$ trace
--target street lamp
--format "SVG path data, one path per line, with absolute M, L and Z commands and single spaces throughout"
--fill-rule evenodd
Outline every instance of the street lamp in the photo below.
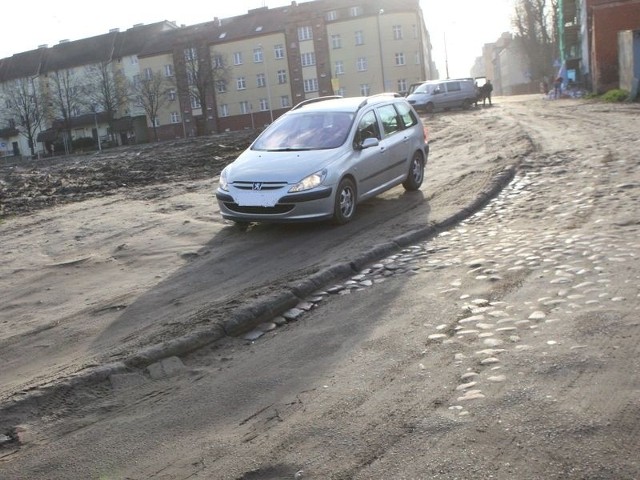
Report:
M 99 152 L 103 151 L 102 150 L 101 145 L 101 141 L 98 127 L 97 116 L 97 108 L 94 104 L 93 108 L 94 118 L 98 147 Z
M 384 9 L 381 8 L 378 13 L 377 18 L 378 35 L 379 47 L 379 53 L 381 70 L 382 82 L 382 91 L 385 92 L 387 87 L 386 86 L 385 74 L 384 63 L 383 53 L 382 48 L 383 48 L 381 30 L 380 18 L 384 13 Z
M 271 96 L 269 77 L 268 70 L 267 60 L 267 56 L 262 44 L 258 45 L 262 52 L 263 62 L 264 62 L 265 80 L 267 91 L 269 111 L 270 115 L 270 120 L 273 124 L 273 116 Z

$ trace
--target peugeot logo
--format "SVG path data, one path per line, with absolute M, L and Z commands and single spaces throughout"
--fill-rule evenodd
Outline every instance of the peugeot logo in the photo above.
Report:
M 252 187 L 253 191 L 260 191 L 262 188 L 263 184 L 260 182 L 254 182 Z

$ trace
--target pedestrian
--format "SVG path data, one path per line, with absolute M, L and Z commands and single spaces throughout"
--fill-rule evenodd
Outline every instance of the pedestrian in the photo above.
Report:
M 559 76 L 560 77 L 557 77 L 554 83 L 554 98 L 556 99 L 560 98 L 560 97 L 562 93 L 562 89 L 563 77 Z
M 489 104 L 489 106 L 492 106 L 492 101 L 491 97 L 493 89 L 493 86 L 490 80 L 487 79 L 485 84 L 483 86 L 483 106 L 485 105 L 485 101 L 488 100 Z

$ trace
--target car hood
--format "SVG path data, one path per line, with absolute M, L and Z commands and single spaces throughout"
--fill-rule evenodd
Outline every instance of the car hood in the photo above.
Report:
M 226 168 L 228 182 L 279 182 L 296 183 L 307 176 L 327 167 L 333 162 L 344 156 L 344 149 L 329 149 L 325 150 L 303 151 L 259 151 L 247 150 Z

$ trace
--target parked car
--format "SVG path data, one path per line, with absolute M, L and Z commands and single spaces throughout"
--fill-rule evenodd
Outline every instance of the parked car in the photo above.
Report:
M 475 84 L 472 78 L 429 81 L 423 83 L 417 87 L 406 97 L 408 102 L 417 110 L 429 113 L 439 109 L 444 109 L 459 108 L 468 109 L 476 102 L 477 94 Z
M 315 221 L 332 219 L 336 224 L 344 224 L 353 219 L 358 203 L 400 184 L 407 190 L 418 190 L 422 183 L 429 150 L 427 131 L 416 112 L 400 94 L 381 94 L 376 96 L 343 98 L 338 96 L 322 97 L 301 102 L 274 122 L 234 161 L 221 172 L 216 195 L 222 217 L 238 223 L 261 222 Z

